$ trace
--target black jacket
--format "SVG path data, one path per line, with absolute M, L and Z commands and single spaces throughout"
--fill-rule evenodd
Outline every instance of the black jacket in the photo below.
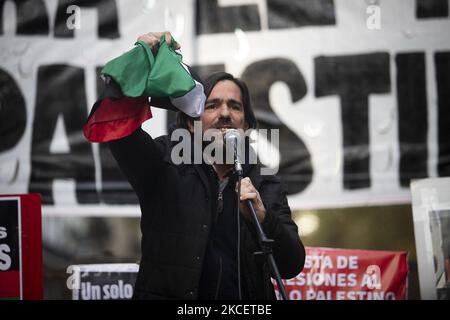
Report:
M 171 160 L 171 150 L 174 144 L 167 135 L 153 139 L 140 128 L 128 137 L 108 142 L 112 153 L 137 194 L 141 205 L 142 256 L 135 287 L 135 298 L 146 299 L 197 299 L 204 256 L 214 215 L 213 207 L 218 195 L 210 188 L 202 165 L 190 164 L 175 165 Z M 303 269 L 305 254 L 304 248 L 298 235 L 297 226 L 292 220 L 286 197 L 277 176 L 260 176 L 258 166 L 254 165 L 249 170 L 248 175 L 260 194 L 266 209 L 266 216 L 263 223 L 263 229 L 268 237 L 275 240 L 273 251 L 276 262 L 282 277 L 286 279 L 294 277 Z M 259 249 L 253 227 L 241 219 L 241 280 L 245 285 L 251 299 L 275 299 L 268 268 L 263 258 L 253 255 Z

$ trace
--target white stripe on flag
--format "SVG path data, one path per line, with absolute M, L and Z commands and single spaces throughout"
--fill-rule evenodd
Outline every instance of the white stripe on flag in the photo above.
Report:
M 189 116 L 194 118 L 198 117 L 202 114 L 204 110 L 204 106 L 206 99 L 204 92 L 203 85 L 194 79 L 195 83 L 195 87 L 190 91 L 184 95 L 180 97 L 174 98 L 170 97 L 172 104 L 180 110 Z

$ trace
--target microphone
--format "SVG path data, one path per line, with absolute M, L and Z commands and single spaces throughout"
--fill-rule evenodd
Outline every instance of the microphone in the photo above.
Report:
M 236 129 L 227 129 L 224 135 L 224 141 L 226 145 L 227 151 L 229 150 L 230 146 L 233 153 L 233 159 L 236 173 L 241 177 L 243 172 L 241 162 L 242 152 L 241 148 L 242 138 L 241 133 Z
M 227 152 L 230 148 L 233 152 L 235 168 L 238 178 L 237 205 L 237 213 L 238 217 L 237 221 L 238 231 L 238 253 L 237 257 L 238 261 L 238 278 L 239 296 L 241 300 L 240 267 L 240 231 L 240 221 L 239 217 L 240 211 L 240 191 L 243 172 L 241 164 L 241 147 L 242 138 L 241 131 L 234 129 L 227 129 L 223 137 Z M 258 219 L 252 200 L 248 199 L 245 201 L 248 207 L 249 208 L 251 217 L 256 229 L 258 240 L 261 248 L 261 252 L 255 252 L 255 254 L 261 253 L 265 256 L 266 260 L 274 274 L 279 289 L 282 297 L 284 300 L 288 300 L 283 283 L 282 282 L 280 274 L 273 255 L 272 249 L 274 240 L 267 238 Z M 228 159 L 228 152 L 227 153 L 227 161 Z

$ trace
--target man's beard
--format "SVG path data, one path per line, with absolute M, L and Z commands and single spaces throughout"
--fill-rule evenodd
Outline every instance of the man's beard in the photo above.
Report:
M 229 118 L 223 118 L 203 132 L 202 139 L 202 148 L 204 155 L 207 154 L 205 158 L 209 158 L 209 161 L 218 164 L 224 164 L 224 163 L 232 165 L 234 162 L 233 158 L 234 154 L 233 150 L 228 150 L 227 145 L 224 138 L 226 131 L 232 129 L 236 129 Z M 204 137 L 207 132 L 206 138 Z M 209 130 L 213 130 L 212 132 Z
M 226 158 L 227 150 L 226 145 L 223 139 L 223 135 L 222 137 L 218 137 L 214 136 L 211 141 L 207 141 L 203 140 L 202 143 L 202 150 L 205 151 L 205 150 L 209 145 L 209 150 L 212 151 L 208 153 L 212 158 L 212 162 L 217 163 L 223 163 Z M 219 151 L 218 153 L 219 148 L 222 154 L 221 155 Z

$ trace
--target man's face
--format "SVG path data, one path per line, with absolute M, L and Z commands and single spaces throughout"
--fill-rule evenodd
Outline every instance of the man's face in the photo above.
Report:
M 203 132 L 204 132 L 208 129 L 220 129 L 224 133 L 228 128 L 242 129 L 246 129 L 243 107 L 240 88 L 233 82 L 229 80 L 224 80 L 218 82 L 214 87 L 206 101 L 204 113 L 201 116 Z

